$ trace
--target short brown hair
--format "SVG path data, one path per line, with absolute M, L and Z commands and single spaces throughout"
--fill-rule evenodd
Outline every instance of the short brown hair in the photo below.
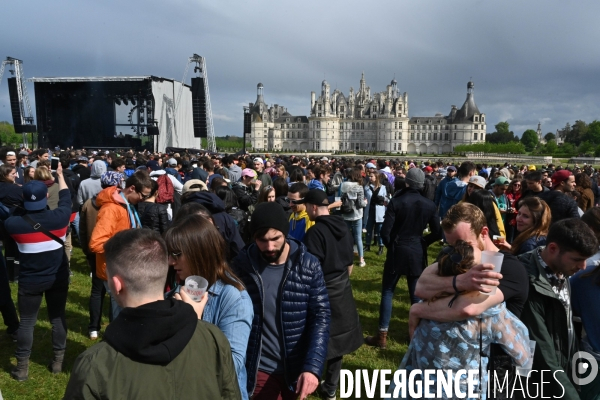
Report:
M 476 206 L 469 203 L 463 202 L 455 205 L 450 208 L 441 223 L 442 229 L 446 232 L 452 232 L 460 222 L 470 223 L 471 229 L 476 236 L 480 235 L 484 226 L 487 226 L 486 218 L 482 211 Z

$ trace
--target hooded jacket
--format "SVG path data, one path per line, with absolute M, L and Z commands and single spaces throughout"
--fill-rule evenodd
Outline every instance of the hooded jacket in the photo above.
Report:
M 450 181 L 446 184 L 441 197 L 439 209 L 439 217 L 444 218 L 447 212 L 452 206 L 456 204 L 462 199 L 467 188 L 468 183 L 458 179 Z
M 310 220 L 305 209 L 299 213 L 292 213 L 289 218 L 289 230 L 288 235 L 298 240 L 302 241 L 306 233 L 314 224 L 314 222 Z
M 280 290 L 280 308 L 281 332 L 280 343 L 283 354 L 284 374 L 285 381 L 290 390 L 295 390 L 299 375 L 304 372 L 311 372 L 317 377 L 321 376 L 326 359 L 330 320 L 330 309 L 327 291 L 318 259 L 307 251 L 305 246 L 294 239 L 288 239 L 290 253 L 284 267 L 285 271 Z M 254 309 L 253 321 L 247 350 L 246 367 L 248 378 L 248 392 L 251 396 L 255 389 L 262 344 L 262 339 L 264 287 L 258 271 L 260 254 L 255 243 L 251 243 L 243 249 L 233 261 L 232 266 L 236 274 L 243 282 L 251 298 Z
M 120 195 L 120 190 L 116 187 L 111 186 L 101 191 L 96 198 L 96 206 L 100 208 L 94 228 L 90 239 L 89 246 L 90 251 L 96 254 L 96 273 L 97 277 L 103 280 L 107 280 L 106 269 L 106 263 L 104 251 L 104 244 L 113 236 L 117 233 L 123 230 L 129 229 L 133 226 L 127 209 L 127 205 Z
M 218 196 L 211 192 L 203 191 L 199 191 L 193 193 L 187 197 L 186 202 L 196 202 L 203 205 L 212 213 L 213 219 L 221 234 L 225 240 L 229 247 L 229 253 L 228 260 L 234 258 L 245 245 L 240 234 L 235 221 L 226 211 L 226 205 Z
M 572 325 L 572 312 L 571 307 L 568 313 L 546 277 L 546 272 L 539 262 L 536 249 L 518 257 L 526 269 L 529 277 L 529 293 L 522 312 L 520 318 L 529 330 L 530 340 L 536 341 L 535 355 L 532 368 L 537 371 L 546 370 L 554 371 L 554 378 L 544 383 L 544 390 L 550 393 L 560 394 L 564 392 L 563 399 L 578 399 L 579 395 L 569 375 L 571 371 L 571 359 L 577 350 L 573 334 L 569 334 L 569 329 Z M 543 378 L 538 374 L 534 372 L 528 381 L 535 385 Z M 567 277 L 565 280 L 569 293 L 571 293 L 570 281 Z
M 257 204 L 259 191 L 255 190 L 253 186 L 248 186 L 241 182 L 236 182 L 232 185 L 232 189 L 237 197 L 239 207 L 245 211 L 249 211 L 249 207 Z
M 117 318 L 106 329 L 104 341 L 86 350 L 75 360 L 64 399 L 130 398 L 165 399 L 197 398 L 216 399 L 240 399 L 240 393 L 228 341 L 217 327 L 199 320 L 191 306 L 180 301 L 168 299 L 150 303 L 134 308 L 124 308 Z
M 363 344 L 363 336 L 356 305 L 353 296 L 347 268 L 353 264 L 353 239 L 344 220 L 339 216 L 326 215 L 317 217 L 313 226 L 306 234 L 304 241 L 308 251 L 320 260 L 329 297 L 331 313 L 330 336 L 328 347 L 327 360 L 353 352 Z
M 173 184 L 173 187 L 176 192 L 180 194 L 182 193 L 183 185 L 174 175 L 170 174 L 167 175 Z M 156 171 L 152 171 L 149 175 L 152 179 L 156 181 L 161 175 L 167 174 L 168 173 L 164 170 L 158 170 Z
M 77 195 L 77 200 L 79 205 L 81 206 L 89 199 L 97 195 L 102 189 L 101 185 L 100 178 L 103 173 L 107 171 L 106 163 L 102 160 L 97 160 L 92 164 L 90 178 L 85 180 L 82 180 L 79 187 Z
M 72 170 L 75 174 L 79 176 L 81 182 L 82 181 L 90 178 L 91 174 L 91 171 L 89 167 L 81 164 L 78 164 L 72 168 Z

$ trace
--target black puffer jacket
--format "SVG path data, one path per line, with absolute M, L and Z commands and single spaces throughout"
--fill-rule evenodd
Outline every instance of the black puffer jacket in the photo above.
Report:
M 329 300 L 320 263 L 317 258 L 309 253 L 304 244 L 288 237 L 290 252 L 285 265 L 286 270 L 281 287 L 281 313 L 280 318 L 283 336 L 280 342 L 281 348 L 285 353 L 283 362 L 286 383 L 291 390 L 295 391 L 297 379 L 302 372 L 312 372 L 317 378 L 321 377 L 327 354 L 327 346 L 329 338 L 330 310 Z M 252 300 L 254 311 L 252 326 L 247 349 L 246 366 L 248 378 L 248 393 L 252 395 L 255 388 L 261 350 L 263 318 L 263 287 L 258 268 L 260 255 L 256 243 L 251 243 L 242 250 L 232 262 L 233 269 L 245 286 Z
M 143 228 L 151 229 L 161 234 L 167 230 L 170 224 L 168 213 L 168 207 L 165 205 L 152 202 L 140 202 L 137 206 L 141 224 Z

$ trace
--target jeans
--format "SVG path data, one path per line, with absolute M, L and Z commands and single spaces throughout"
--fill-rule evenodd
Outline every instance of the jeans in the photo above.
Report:
M 111 300 L 112 320 L 116 319 L 122 309 L 118 304 L 115 299 L 111 293 L 109 286 L 107 281 L 102 281 L 107 294 L 111 295 L 110 296 Z
M 321 386 L 323 390 L 332 398 L 335 394 L 339 384 L 340 374 L 342 363 L 343 356 L 338 357 L 327 360 L 325 379 Z
M 363 253 L 362 230 L 362 219 L 358 219 L 353 221 L 345 220 L 346 224 L 353 236 L 354 240 L 354 244 L 356 244 L 358 249 L 359 257 L 363 259 Z
M 253 395 L 252 400 L 297 400 L 297 395 L 288 388 L 283 374 L 269 374 L 263 371 L 259 370 L 257 374 L 256 385 Z
M 15 354 L 16 358 L 29 358 L 33 342 L 33 333 L 42 299 L 45 295 L 48 316 L 52 326 L 52 342 L 54 351 L 63 350 L 66 348 L 67 329 L 65 315 L 65 310 L 69 283 L 67 278 L 61 281 L 55 281 L 42 284 L 30 285 L 24 286 L 19 284 L 18 295 L 18 307 L 21 318 L 20 328 L 17 332 L 17 348 Z
M 2 315 L 4 323 L 7 327 L 7 332 L 10 334 L 15 332 L 19 327 L 19 320 L 14 303 L 11 296 L 11 291 L 5 262 L 3 257 L 0 254 L 0 312 Z
M 380 304 L 379 331 L 387 331 L 390 323 L 392 311 L 392 301 L 395 289 L 400 278 L 401 274 L 399 273 L 386 273 L 385 270 L 382 279 L 382 295 Z M 414 295 L 416 286 L 419 277 L 413 276 L 406 276 L 411 302 L 411 304 L 416 304 L 420 299 Z
M 91 270 L 92 280 L 91 292 L 90 293 L 89 310 L 90 322 L 88 327 L 88 331 L 100 331 L 102 317 L 103 303 L 106 292 L 104 285 L 104 281 L 96 276 L 96 258 L 95 254 L 91 254 L 87 259 Z M 110 314 L 108 319 L 112 321 Z
M 383 224 L 382 222 L 380 223 L 375 222 L 375 218 L 373 217 L 374 218 L 369 217 L 366 230 L 367 230 L 366 235 L 366 241 L 367 245 L 371 245 L 372 241 L 373 233 L 373 229 L 374 231 L 376 240 L 378 241 L 377 245 L 379 246 L 383 246 L 383 242 L 380 235 L 381 228 Z
M 78 239 L 79 241 L 79 228 L 80 214 L 81 213 L 77 212 L 74 219 L 71 223 L 72 229 L 73 227 L 75 231 Z

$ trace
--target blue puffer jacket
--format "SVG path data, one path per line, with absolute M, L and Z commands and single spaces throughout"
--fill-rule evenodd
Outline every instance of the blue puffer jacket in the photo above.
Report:
M 319 260 L 308 252 L 304 244 L 289 237 L 290 252 L 285 266 L 286 270 L 281 287 L 281 319 L 283 336 L 280 343 L 285 354 L 283 360 L 286 383 L 291 390 L 295 390 L 299 375 L 304 372 L 310 372 L 320 379 L 327 356 L 327 345 L 329 340 L 330 308 L 328 295 Z M 255 388 L 262 345 L 263 305 L 263 284 L 258 270 L 260 255 L 256 243 L 251 243 L 244 248 L 232 262 L 233 269 L 245 286 L 253 304 L 254 314 L 247 350 L 246 365 L 248 380 L 248 392 L 251 398 Z

